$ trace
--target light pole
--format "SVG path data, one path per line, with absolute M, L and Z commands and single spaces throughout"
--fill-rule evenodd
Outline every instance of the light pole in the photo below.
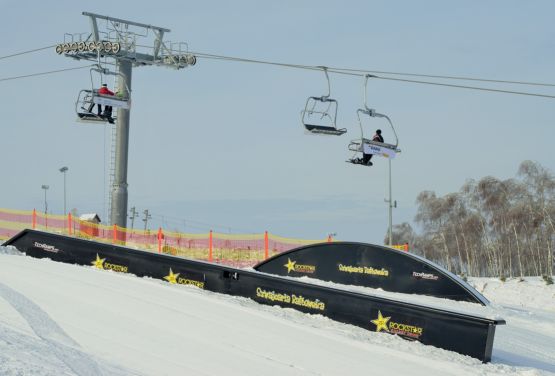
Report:
M 392 189 L 391 168 L 391 158 L 388 158 L 389 164 L 389 199 L 384 199 L 384 201 L 388 203 L 389 209 L 389 223 L 388 238 L 389 246 L 392 246 L 392 209 L 397 207 L 397 202 L 392 200 Z
M 48 228 L 47 215 L 47 211 L 48 207 L 47 206 L 47 190 L 49 189 L 49 185 L 42 185 L 41 187 L 44 191 L 44 196 L 45 214 L 45 222 L 46 228 Z
M 47 208 L 48 210 L 47 203 L 47 190 L 49 189 L 49 185 L 42 185 L 41 187 L 44 191 L 44 200 L 45 214 L 47 214 Z
M 59 170 L 62 174 L 63 172 L 64 182 L 64 210 L 63 212 L 65 216 L 67 214 L 66 209 L 66 172 L 68 171 L 68 167 L 66 166 L 64 166 L 59 169 Z

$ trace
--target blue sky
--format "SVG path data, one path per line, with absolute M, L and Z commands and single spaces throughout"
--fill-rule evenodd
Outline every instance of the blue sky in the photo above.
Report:
M 323 73 L 267 66 L 199 59 L 195 67 L 178 71 L 162 68 L 144 67 L 134 69 L 129 162 L 129 206 L 154 213 L 153 224 L 181 231 L 204 232 L 210 227 L 223 232 L 271 232 L 288 237 L 321 238 L 334 231 L 340 239 L 381 243 L 387 230 L 387 160 L 376 158 L 372 169 L 347 164 L 349 140 L 359 137 L 356 110 L 362 106 L 362 78 L 332 75 L 332 96 L 339 101 L 338 124 L 349 131 L 341 137 L 305 136 L 299 120 L 306 97 L 326 92 Z M 167 40 L 187 42 L 192 51 L 292 63 L 390 71 L 555 83 L 555 32 L 552 20 L 555 4 L 550 1 L 418 1 L 287 1 L 273 2 L 245 1 L 159 2 L 1 1 L 0 20 L 4 37 L 0 47 L 0 56 L 61 43 L 65 33 L 89 32 L 89 22 L 80 12 L 86 11 L 168 28 Z M 402 152 L 393 162 L 393 194 L 399 205 L 394 211 L 394 223 L 413 220 L 417 193 L 430 189 L 441 195 L 458 190 L 466 180 L 491 175 L 501 178 L 513 177 L 521 161 L 530 159 L 555 172 L 553 99 L 507 95 L 371 79 L 368 89 L 369 105 L 394 120 Z M 58 167 L 68 165 L 68 206 L 82 212 L 104 212 L 105 192 L 104 156 L 109 132 L 103 127 L 76 123 L 74 105 L 78 91 L 91 86 L 87 69 L 0 83 L 3 110 L 1 152 L 4 179 L 0 207 L 23 209 L 44 209 L 43 184 L 49 184 L 48 207 L 55 213 L 63 213 L 63 179 Z M 0 78 L 79 66 L 83 64 L 56 54 L 53 49 L 1 60 Z M 554 94 L 554 88 L 458 82 L 478 86 Z M 382 127 L 386 141 L 391 140 L 385 124 L 376 119 L 368 128 Z

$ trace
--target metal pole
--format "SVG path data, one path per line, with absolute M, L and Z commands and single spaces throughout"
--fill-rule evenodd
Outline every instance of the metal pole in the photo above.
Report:
M 44 191 L 44 195 L 45 195 L 44 199 L 45 209 L 45 223 L 47 229 L 48 227 L 48 220 L 47 213 L 48 209 L 47 202 L 47 190 L 49 189 L 49 185 L 42 185 L 41 187 Z
M 68 171 L 68 167 L 66 166 L 63 167 L 58 170 L 63 173 L 64 183 L 64 215 L 68 214 L 67 213 L 66 206 L 67 208 L 66 201 L 66 172 Z
M 389 246 L 392 246 L 392 212 L 393 206 L 392 193 L 392 189 L 391 168 L 391 158 L 388 158 L 389 164 Z
M 128 188 L 127 177 L 128 155 L 129 141 L 130 113 L 129 109 L 118 108 L 117 115 L 117 122 L 115 160 L 115 175 L 111 193 L 112 197 L 111 219 L 111 223 L 126 229 L 127 215 L 128 195 L 127 186 Z M 131 89 L 132 67 L 131 61 L 123 60 L 118 60 L 118 71 L 120 78 L 118 81 L 118 90 L 129 98 L 129 92 Z
M 67 213 L 66 208 L 66 173 L 65 170 L 63 174 L 64 180 L 64 216 Z

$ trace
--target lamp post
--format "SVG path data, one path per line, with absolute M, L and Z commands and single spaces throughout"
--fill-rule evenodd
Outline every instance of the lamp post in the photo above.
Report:
M 66 166 L 64 166 L 59 169 L 59 170 L 62 174 L 63 172 L 64 182 L 64 210 L 63 212 L 65 216 L 67 214 L 66 209 L 66 172 L 68 171 L 68 167 Z
M 45 214 L 47 214 L 47 208 L 48 210 L 47 203 L 47 190 L 49 189 L 49 185 L 42 185 L 41 187 L 44 191 L 44 200 Z
M 397 202 L 392 199 L 392 189 L 391 168 L 391 158 L 388 158 L 389 164 L 389 199 L 384 199 L 384 201 L 388 203 L 389 209 L 389 221 L 388 240 L 389 246 L 392 246 L 392 209 L 397 207 Z
M 42 185 L 41 187 L 44 191 L 44 197 L 45 215 L 45 220 L 46 228 L 48 228 L 47 215 L 47 211 L 48 207 L 47 206 L 47 190 L 49 189 L 49 185 Z

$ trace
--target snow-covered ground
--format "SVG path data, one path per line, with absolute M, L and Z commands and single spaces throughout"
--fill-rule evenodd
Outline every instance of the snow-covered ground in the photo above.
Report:
M 449 302 L 431 298 L 411 296 L 410 300 L 426 304 L 443 304 L 448 308 L 504 317 L 508 325 L 497 327 L 492 362 L 486 365 L 475 359 L 382 333 L 370 332 L 316 315 L 303 314 L 294 310 L 260 305 L 250 300 L 208 292 L 190 286 L 172 285 L 162 281 L 26 257 L 8 248 L 0 247 L 0 375 L 286 375 L 405 374 L 413 376 L 428 375 L 538 375 L 555 374 L 555 285 L 546 286 L 539 278 L 527 278 L 524 282 L 510 281 L 503 283 L 494 279 L 476 279 L 469 281 L 493 303 L 491 309 L 468 303 Z

